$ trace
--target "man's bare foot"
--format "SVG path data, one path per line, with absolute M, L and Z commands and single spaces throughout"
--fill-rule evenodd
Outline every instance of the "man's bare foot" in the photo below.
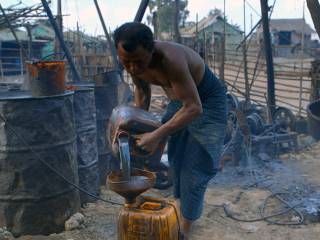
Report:
M 179 240 L 189 240 L 189 237 L 181 232 L 179 232 Z
M 182 219 L 181 226 L 181 231 L 183 235 L 183 240 L 187 240 L 189 239 L 189 235 L 191 231 L 192 224 L 193 222 L 189 220 L 188 220 L 182 216 L 181 219 Z

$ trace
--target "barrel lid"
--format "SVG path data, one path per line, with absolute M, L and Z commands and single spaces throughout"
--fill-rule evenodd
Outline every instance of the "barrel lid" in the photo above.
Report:
M 63 94 L 49 96 L 33 97 L 30 91 L 26 91 L 20 90 L 18 91 L 12 91 L 0 92 L 0 101 L 17 100 L 22 100 L 41 99 L 47 99 L 61 97 L 71 95 L 75 93 L 72 91 L 65 91 L 65 93 Z
M 89 82 L 90 81 L 86 82 L 67 82 L 66 85 L 66 89 L 72 91 L 78 92 L 79 91 L 94 91 L 95 85 L 95 83 L 93 82 Z
M 72 85 L 70 86 L 83 87 L 87 87 L 94 88 L 95 86 L 95 82 L 91 81 L 77 82 L 73 82 L 74 81 L 70 82 L 66 82 L 67 87 L 68 86 Z

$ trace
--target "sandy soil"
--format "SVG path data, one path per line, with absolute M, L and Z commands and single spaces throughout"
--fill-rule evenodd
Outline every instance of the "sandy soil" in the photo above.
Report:
M 193 230 L 192 240 L 216 240 L 214 239 L 235 240 L 243 239 L 252 240 L 315 240 L 319 239 L 320 227 L 319 223 L 311 223 L 307 221 L 305 224 L 297 226 L 282 226 L 270 224 L 264 221 L 248 223 L 236 221 L 227 217 L 222 207 L 223 204 L 227 204 L 232 213 L 239 218 L 246 219 L 259 218 L 259 208 L 270 192 L 266 185 L 260 184 L 256 187 L 248 185 L 248 177 L 243 174 L 229 174 L 236 168 L 231 165 L 215 179 L 212 181 L 206 194 L 204 211 L 200 220 L 195 223 Z M 320 180 L 320 175 L 317 173 L 320 168 L 320 161 L 319 157 L 320 149 L 320 143 L 318 143 L 299 153 L 283 155 L 276 163 L 270 162 L 270 164 L 279 167 L 265 168 L 263 173 L 277 188 L 288 191 L 293 188 L 296 190 L 300 188 L 302 193 L 304 186 L 312 186 L 315 192 L 319 192 Z M 99 201 L 99 202 L 89 204 L 81 211 L 85 216 L 85 222 L 79 229 L 58 234 L 53 234 L 49 236 L 28 236 L 20 237 L 18 240 L 116 240 L 117 236 L 116 223 L 119 206 L 104 203 Z M 103 187 L 101 189 L 101 197 L 120 202 L 124 202 L 119 196 Z M 163 191 L 155 190 L 148 191 L 148 194 L 155 196 L 165 196 L 170 195 L 171 189 Z M 278 200 L 272 200 L 268 206 L 268 214 L 281 206 Z M 277 218 L 273 220 L 297 220 L 291 213 L 283 218 Z M 222 179 L 225 179 L 222 184 Z

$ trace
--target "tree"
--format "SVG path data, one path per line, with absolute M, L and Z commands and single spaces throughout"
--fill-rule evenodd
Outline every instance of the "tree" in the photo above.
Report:
M 218 9 L 219 8 L 215 8 L 209 11 L 209 15 L 214 15 L 212 16 L 216 15 L 220 15 L 222 18 L 223 14 L 222 10 Z
M 158 32 L 160 33 L 165 32 L 174 32 L 174 18 L 176 2 L 175 0 L 151 0 L 149 3 L 149 8 L 151 15 L 152 16 L 149 15 L 147 19 L 148 19 L 149 24 L 153 22 L 152 19 L 153 12 L 156 11 Z M 184 26 L 184 24 L 189 14 L 189 11 L 185 8 L 187 8 L 188 2 L 187 0 L 180 0 L 179 3 L 179 26 Z

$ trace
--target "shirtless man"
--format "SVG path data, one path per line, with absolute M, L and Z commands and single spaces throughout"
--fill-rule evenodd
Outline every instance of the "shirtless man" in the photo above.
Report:
M 163 117 L 163 125 L 152 132 L 139 135 L 137 141 L 138 146 L 147 151 L 153 151 L 163 138 L 170 136 L 168 147 L 168 156 L 170 165 L 173 169 L 174 177 L 174 196 L 180 200 L 180 208 L 182 216 L 181 234 L 184 239 L 188 239 L 190 232 L 191 224 L 201 216 L 206 188 L 209 180 L 213 178 L 219 168 L 219 161 L 225 133 L 227 119 L 226 114 L 226 90 L 223 84 L 210 70 L 199 55 L 190 48 L 173 42 L 154 41 L 152 31 L 146 25 L 135 22 L 122 24 L 114 33 L 114 38 L 119 58 L 125 69 L 131 76 L 135 85 L 135 105 L 148 111 L 150 105 L 151 91 L 150 84 L 161 86 L 171 100 Z

